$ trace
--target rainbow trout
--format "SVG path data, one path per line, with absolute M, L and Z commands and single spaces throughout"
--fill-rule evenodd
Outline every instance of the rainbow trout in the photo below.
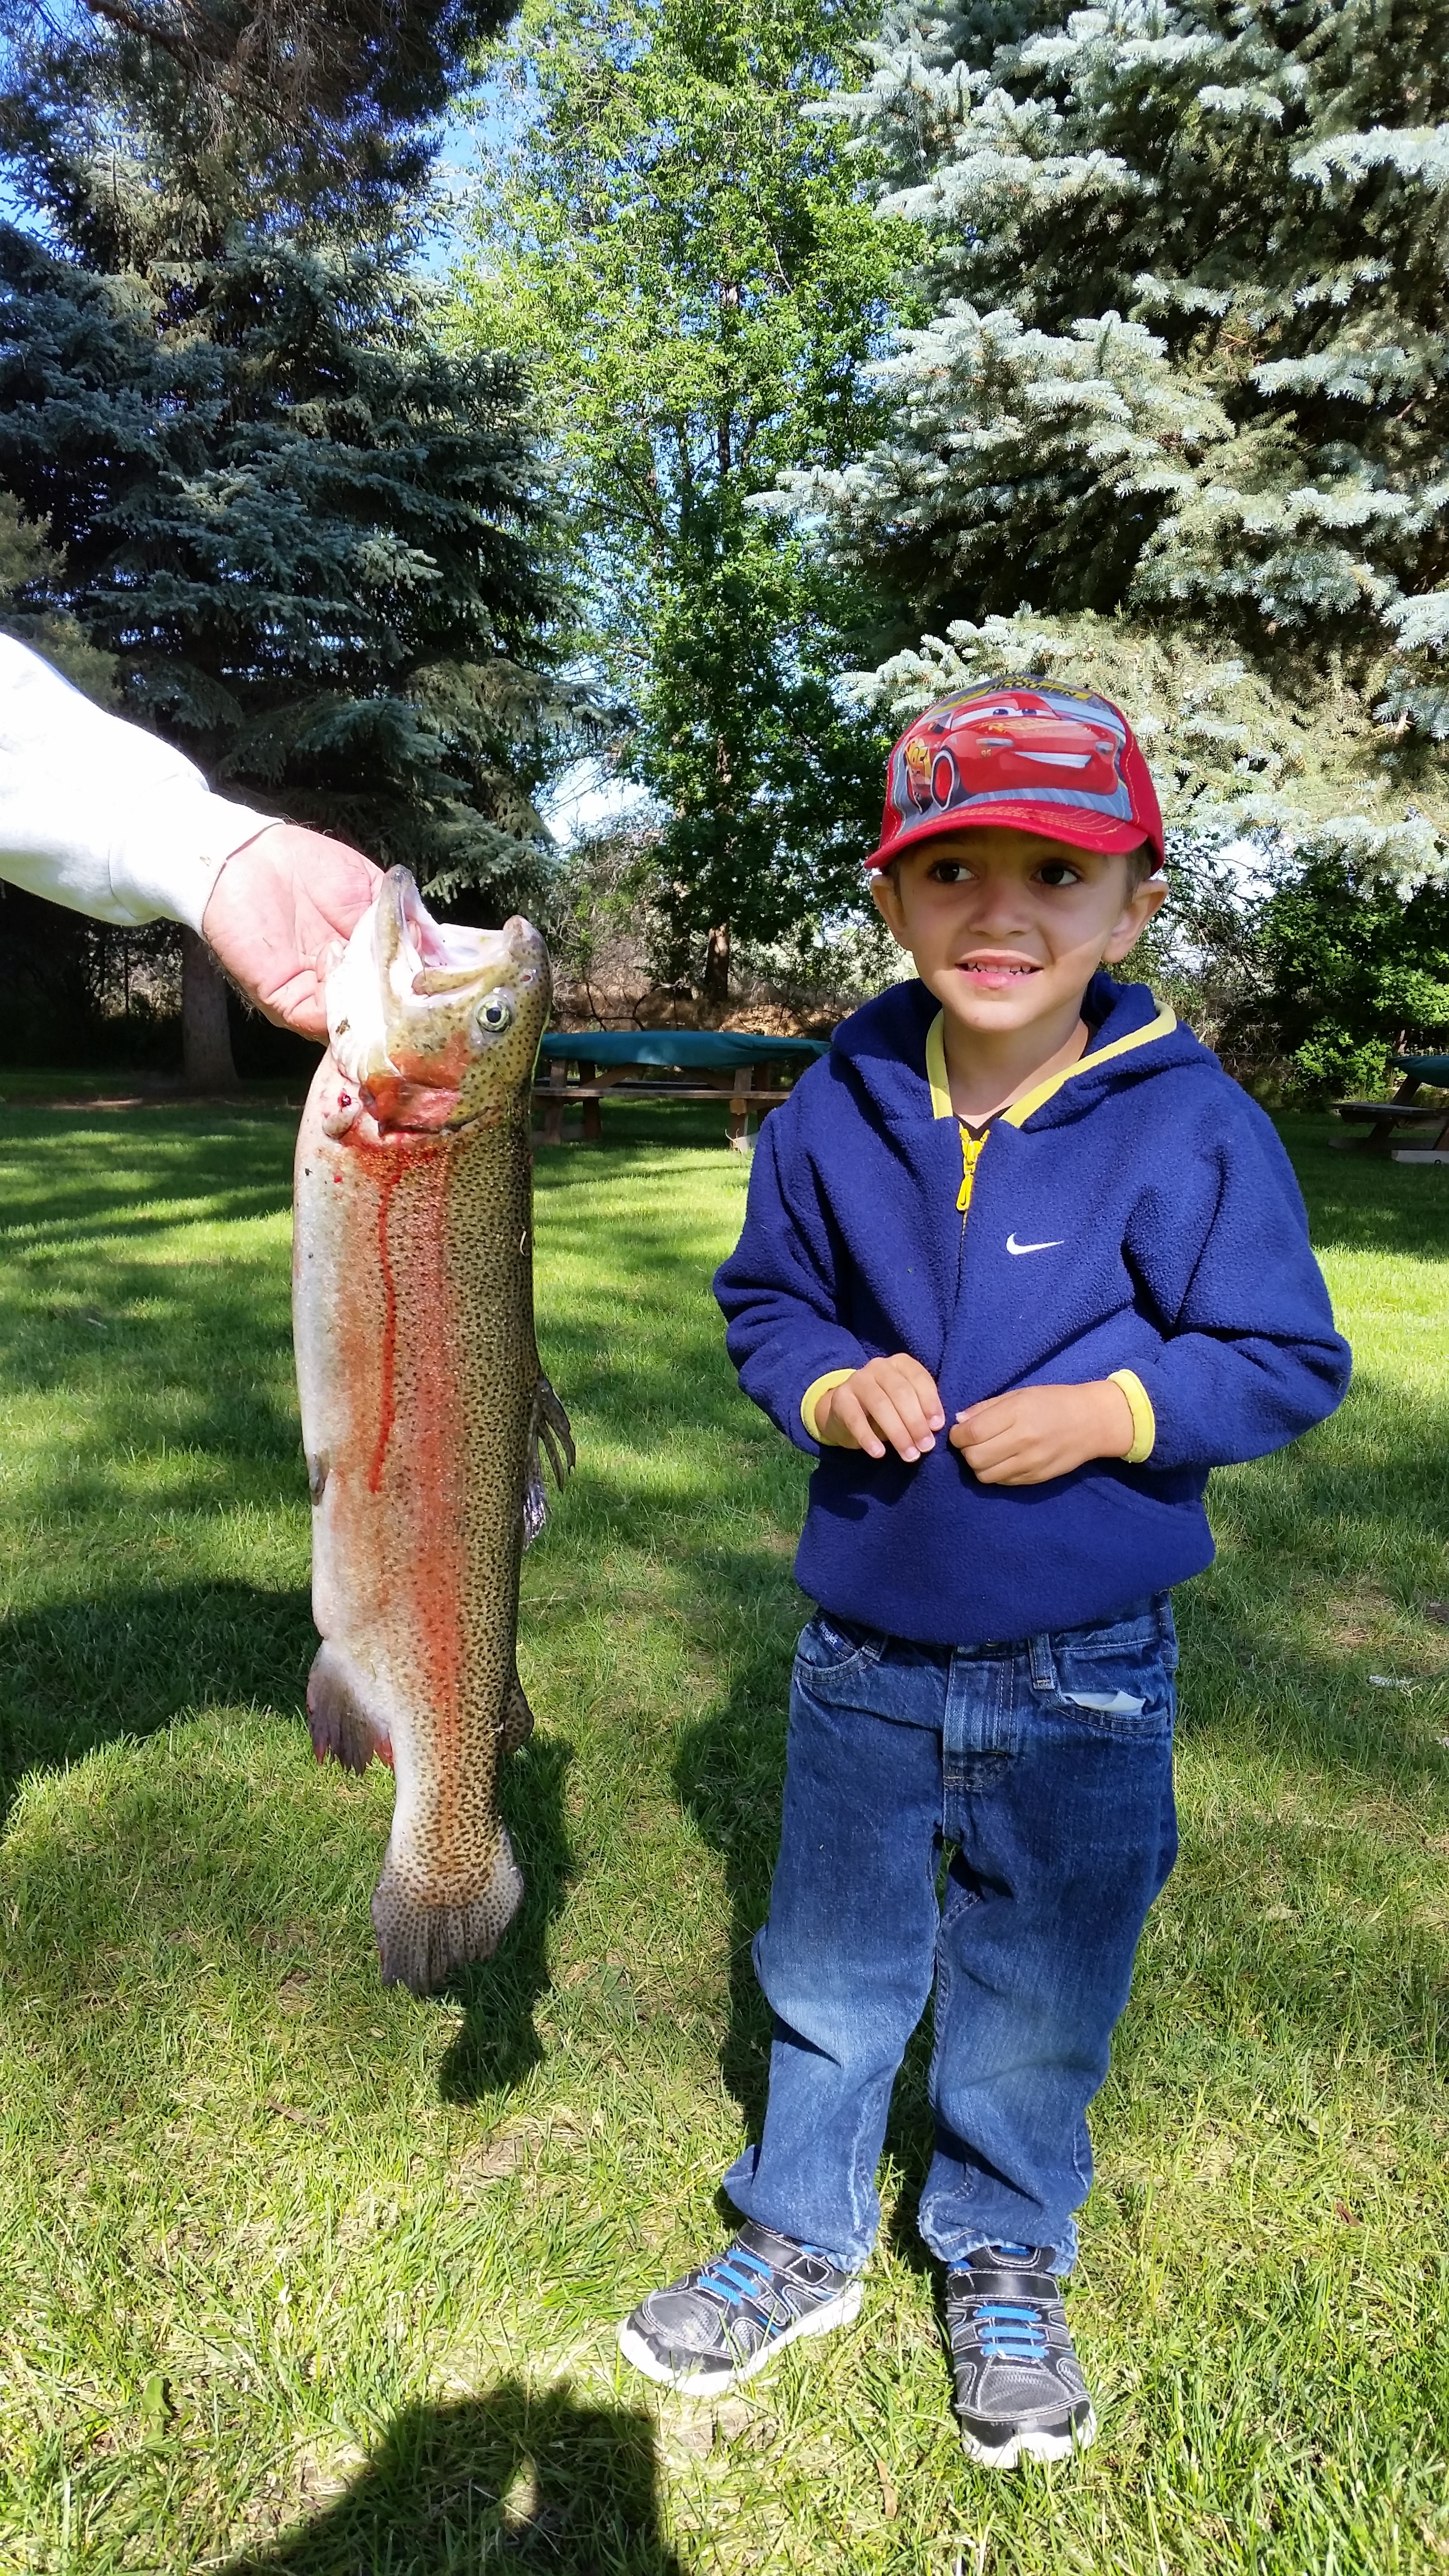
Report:
M 321 1640 L 306 1693 L 315 1752 L 361 1770 L 374 1754 L 394 1767 L 397 1794 L 391 1835 L 372 1907 L 384 1980 L 428 1993 L 460 1965 L 492 1954 L 518 1907 L 523 1884 L 497 1804 L 499 1762 L 533 1726 L 515 1664 L 520 1551 L 544 1522 L 540 1443 L 560 1481 L 574 1457 L 568 1421 L 540 1366 L 533 1321 L 529 1090 L 552 989 L 545 943 L 521 916 L 490 932 L 434 924 L 405 869 L 392 869 L 326 982 L 330 1049 L 313 1083 L 300 1129 L 295 1170 L 294 1327 L 303 1430 L 313 1507 L 313 1609 Z

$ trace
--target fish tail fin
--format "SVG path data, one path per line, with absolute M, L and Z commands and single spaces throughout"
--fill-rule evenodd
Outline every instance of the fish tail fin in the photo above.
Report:
M 438 1990 L 457 1969 L 492 1956 L 518 1910 L 525 1888 L 507 1836 L 503 1833 L 490 1882 L 482 1894 L 466 1903 L 427 1904 L 388 1856 L 372 1900 L 371 1915 L 378 1941 L 382 1979 L 385 1984 L 401 1984 L 420 1997 Z
M 543 1459 L 546 1455 L 559 1489 L 576 1463 L 576 1451 L 569 1418 L 546 1376 L 540 1375 L 535 1388 L 529 1430 L 523 1514 L 523 1545 L 527 1547 L 544 1527 L 548 1516 L 543 1474 Z
M 535 1719 L 521 1682 L 515 1672 L 511 1685 L 509 1696 L 498 1730 L 498 1748 L 501 1755 L 515 1752 L 533 1734 Z
M 374 1756 L 392 1767 L 392 1749 L 389 1730 L 384 1720 L 369 1708 L 366 1681 L 353 1660 L 327 1640 L 323 1642 L 314 1660 L 307 1683 L 307 1711 L 314 1750 L 319 1763 L 331 1757 L 350 1770 L 362 1772 Z

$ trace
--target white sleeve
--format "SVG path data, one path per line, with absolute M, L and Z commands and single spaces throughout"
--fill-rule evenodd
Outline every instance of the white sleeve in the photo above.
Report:
M 169 917 L 197 929 L 224 859 L 276 819 L 214 795 L 191 762 L 147 732 L 99 709 L 34 651 L 0 635 L 0 877 L 64 905 L 120 926 Z

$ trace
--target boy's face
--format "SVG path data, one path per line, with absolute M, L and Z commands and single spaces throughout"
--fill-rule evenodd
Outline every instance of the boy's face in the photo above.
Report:
M 882 871 L 872 878 L 873 897 L 894 938 L 915 960 L 918 974 L 956 1021 L 981 1034 L 1023 1031 L 1076 1009 L 1098 966 L 1125 958 L 1167 893 L 1161 878 L 1149 878 L 1131 891 L 1126 857 L 1084 851 L 1041 835 L 992 824 L 932 838 L 901 854 L 893 881 Z

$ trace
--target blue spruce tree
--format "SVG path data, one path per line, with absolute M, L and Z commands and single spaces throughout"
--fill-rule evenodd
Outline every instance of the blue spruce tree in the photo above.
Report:
M 521 370 L 511 357 L 444 351 L 435 296 L 411 272 L 420 200 L 455 47 L 499 19 L 500 0 L 373 14 L 369 0 L 246 0 L 218 16 L 143 8 L 97 33 L 26 11 L 0 38 L 0 169 L 27 222 L 0 221 L 0 488 L 50 541 L 43 575 L 16 591 L 11 612 L 62 615 L 113 664 L 122 710 L 179 744 L 223 789 L 407 863 L 442 897 L 472 885 L 503 909 L 542 894 L 549 841 L 532 799 L 585 700 L 558 677 L 556 548 L 551 501 L 533 448 Z M 257 94 L 256 65 L 308 23 L 315 79 L 293 121 Z M 263 49 L 240 57 L 235 39 L 249 25 Z
M 1142 722 L 1199 917 L 1215 896 L 1210 855 L 1248 834 L 1272 889 L 1260 901 L 1255 973 L 1238 981 L 1238 1019 L 1256 1018 L 1307 1081 L 1371 1078 L 1396 1040 L 1449 1027 L 1449 550 L 1449 361 L 1443 228 L 1449 180 L 1449 75 L 1442 14 L 1430 1 L 1128 0 L 1067 15 L 1033 0 L 979 0 L 952 15 L 899 10 L 873 47 L 868 85 L 827 104 L 893 167 L 882 209 L 927 227 L 929 323 L 902 336 L 878 377 L 892 407 L 891 435 L 849 469 L 790 477 L 779 505 L 822 513 L 835 552 L 886 574 L 907 620 L 938 629 L 860 685 L 901 711 L 979 673 L 1045 668 L 1112 689 Z M 1303 939 L 1303 890 L 1313 880 L 1333 891 L 1336 939 Z

